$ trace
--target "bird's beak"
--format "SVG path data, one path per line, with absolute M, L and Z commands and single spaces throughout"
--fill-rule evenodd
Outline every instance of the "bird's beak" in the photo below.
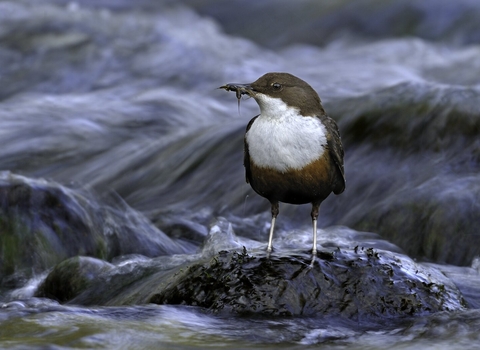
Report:
M 243 95 L 247 95 L 252 97 L 256 94 L 254 90 L 250 84 L 246 84 L 228 83 L 218 88 L 223 89 L 227 91 L 235 91 L 236 93 L 237 98 L 240 99 L 242 94 Z

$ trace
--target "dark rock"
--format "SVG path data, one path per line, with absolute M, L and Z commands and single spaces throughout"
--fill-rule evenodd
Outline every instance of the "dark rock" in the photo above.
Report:
M 0 179 L 0 225 L 1 229 L 0 244 L 1 249 L 4 253 L 0 255 L 0 275 L 10 275 L 20 270 L 31 270 L 37 274 L 69 257 L 79 254 L 107 258 L 108 254 L 107 242 L 100 238 L 102 232 L 92 224 L 96 217 L 89 217 L 84 207 L 87 200 L 58 185 L 42 180 L 34 180 L 4 172 Z
M 206 226 L 191 220 L 180 217 L 170 217 L 163 215 L 153 222 L 159 227 L 170 237 L 196 243 L 199 244 L 203 242 L 208 233 L 208 230 Z
M 79 295 L 91 286 L 96 287 L 94 282 L 98 280 L 99 274 L 111 270 L 114 266 L 104 261 L 88 257 L 75 257 L 64 261 L 56 266 L 49 274 L 45 280 L 40 286 L 36 294 L 39 297 L 47 297 L 62 302 L 68 301 Z
M 480 252 L 479 222 L 480 218 L 480 179 L 477 175 L 480 169 L 480 121 L 478 110 L 479 92 L 467 86 L 457 89 L 452 85 L 419 84 L 415 82 L 404 82 L 377 91 L 374 95 L 370 94 L 330 102 L 329 113 L 340 118 L 339 124 L 346 153 L 346 167 L 350 181 L 347 191 L 323 207 L 322 215 L 335 215 L 333 222 L 361 231 L 373 231 L 402 248 L 410 257 L 425 261 L 468 266 Z
M 438 175 L 434 178 L 414 186 L 400 189 L 394 193 L 387 195 L 384 191 L 384 197 L 371 205 L 368 210 L 352 212 L 344 218 L 346 224 L 358 230 L 374 230 L 390 241 L 402 247 L 407 255 L 426 261 L 459 265 L 470 265 L 475 257 L 480 255 L 480 236 L 478 226 L 480 219 L 480 203 L 478 199 L 480 192 L 480 180 L 477 175 L 453 176 Z
M 333 252 L 320 252 L 312 268 L 310 254 L 299 252 L 282 256 L 254 256 L 245 252 L 223 251 L 211 258 L 188 256 L 190 258 L 167 257 L 126 261 L 115 267 L 107 263 L 85 257 L 69 259 L 55 267 L 38 290 L 36 296 L 47 297 L 65 303 L 80 305 L 105 305 L 110 306 L 146 304 L 151 303 L 196 306 L 221 314 L 291 316 L 320 316 L 377 322 L 379 319 L 417 316 L 443 311 L 461 310 L 465 308 L 465 301 L 454 284 L 435 268 L 417 264 L 404 255 L 368 248 L 357 247 L 352 250 L 337 250 Z
M 51 181 L 29 178 L 2 171 L 0 180 L 0 285 L 15 285 L 17 281 L 23 281 L 34 273 L 40 273 L 68 258 L 79 255 L 89 256 L 107 260 L 120 255 L 131 254 L 140 254 L 151 257 L 168 254 L 183 253 L 186 249 L 152 225 L 144 216 L 132 209 L 120 199 L 114 196 L 102 198 L 103 202 L 92 193 L 82 188 L 72 189 Z
M 351 318 L 367 318 L 409 316 L 447 310 L 463 309 L 464 302 L 458 290 L 436 270 L 426 270 L 404 256 L 397 258 L 391 253 L 369 249 L 357 248 L 353 251 L 337 251 L 333 253 L 323 253 L 317 259 L 313 268 L 309 266 L 310 260 L 307 255 L 296 255 L 280 257 L 255 257 L 246 253 L 222 252 L 209 261 L 196 263 L 172 275 L 165 281 L 160 281 L 159 291 L 154 293 L 146 302 L 161 304 L 171 304 L 192 305 L 207 308 L 214 312 L 223 312 L 239 314 L 298 315 L 329 315 Z
M 330 113 L 340 116 L 340 128 L 342 132 L 342 141 L 349 147 L 368 144 L 387 149 L 392 149 L 409 154 L 413 152 L 440 151 L 454 152 L 462 158 L 466 148 L 478 149 L 477 141 L 480 130 L 480 122 L 477 105 L 480 93 L 474 89 L 466 88 L 459 91 L 452 87 L 434 87 L 411 82 L 405 82 L 380 90 L 374 95 L 365 95 L 335 102 L 331 101 Z

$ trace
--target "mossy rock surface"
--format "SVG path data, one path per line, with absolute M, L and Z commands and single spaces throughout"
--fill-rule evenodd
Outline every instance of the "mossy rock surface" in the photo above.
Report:
M 62 302 L 68 301 L 79 295 L 90 287 L 95 287 L 96 282 L 100 273 L 112 270 L 114 266 L 105 261 L 89 257 L 74 257 L 64 261 L 59 264 L 52 270 L 36 292 L 36 296 L 47 297 Z
M 3 276 L 7 276 L 16 274 L 23 275 L 27 278 L 33 273 L 40 273 L 70 257 L 78 255 L 87 255 L 106 259 L 109 253 L 108 241 L 104 236 L 100 225 L 101 215 L 90 208 L 89 199 L 78 194 L 74 191 L 52 182 L 28 178 L 3 171 L 0 175 L 0 244 L 0 266 L 0 285 Z
M 374 321 L 464 309 L 465 303 L 462 296 L 454 284 L 436 269 L 418 264 L 405 256 L 390 251 L 358 248 L 319 253 L 312 267 L 310 254 L 302 252 L 286 252 L 268 257 L 263 253 L 255 256 L 243 251 L 223 251 L 209 258 L 196 257 L 175 266 L 166 258 L 155 263 L 146 260 L 137 264 L 132 263 L 115 266 L 95 259 L 83 257 L 69 259 L 54 268 L 39 289 L 37 296 L 44 296 L 66 303 L 78 305 L 104 305 L 109 306 L 155 304 L 182 305 L 200 307 L 215 314 L 286 316 L 309 316 L 338 317 L 353 320 Z
M 77 256 L 88 256 L 105 260 L 111 260 L 118 256 L 129 254 L 139 254 L 151 257 L 182 253 L 186 252 L 190 247 L 186 248 L 155 227 L 141 214 L 135 211 L 114 196 L 103 196 L 104 204 L 95 193 L 83 188 L 69 188 L 52 181 L 30 178 L 8 172 L 0 172 L 0 287 L 16 288 L 20 286 L 34 274 L 39 274 L 69 258 Z
M 171 276 L 159 286 L 160 291 L 152 295 L 148 302 L 160 304 L 175 304 L 199 306 L 207 308 L 214 312 L 225 312 L 237 314 L 296 315 L 322 315 L 367 318 L 409 316 L 464 308 L 464 302 L 456 287 L 434 270 L 425 270 L 406 257 L 396 258 L 392 253 L 358 248 L 351 251 L 340 251 L 320 254 L 311 268 L 309 255 L 299 255 L 263 257 L 255 257 L 246 253 L 222 252 L 209 261 L 196 263 Z

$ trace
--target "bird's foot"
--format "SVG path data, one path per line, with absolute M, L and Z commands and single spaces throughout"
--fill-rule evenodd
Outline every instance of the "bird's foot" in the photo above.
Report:
M 266 253 L 267 251 L 267 259 L 269 259 L 273 250 L 273 248 L 271 247 L 267 247 Z

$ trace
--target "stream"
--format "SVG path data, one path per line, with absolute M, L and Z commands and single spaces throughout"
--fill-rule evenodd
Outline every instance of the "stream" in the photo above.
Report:
M 0 280 L 0 349 L 186 349 L 209 348 L 264 349 L 478 349 L 480 338 L 480 3 L 469 0 L 324 1 L 208 1 L 46 0 L 0 0 Z M 153 276 L 170 276 L 199 261 L 210 261 L 222 251 L 246 252 L 262 261 L 270 223 L 270 204 L 255 193 L 245 181 L 243 162 L 243 139 L 247 122 L 259 112 L 254 100 L 243 97 L 238 106 L 236 95 L 217 88 L 229 82 L 251 83 L 266 72 L 289 72 L 308 82 L 318 92 L 326 111 L 339 125 L 345 152 L 346 191 L 339 196 L 331 195 L 320 208 L 318 241 L 325 253 L 324 261 L 365 256 L 400 262 L 401 272 L 448 288 L 442 308 L 395 317 L 338 317 L 332 314 L 275 315 L 214 312 L 205 306 L 153 302 L 141 292 Z M 274 239 L 277 257 L 288 256 L 300 261 L 311 245 L 310 206 L 281 204 Z M 55 271 L 63 282 L 78 273 L 88 285 L 72 283 L 54 297 L 42 286 Z M 76 257 L 86 258 L 75 262 L 68 276 L 62 274 L 61 263 Z

